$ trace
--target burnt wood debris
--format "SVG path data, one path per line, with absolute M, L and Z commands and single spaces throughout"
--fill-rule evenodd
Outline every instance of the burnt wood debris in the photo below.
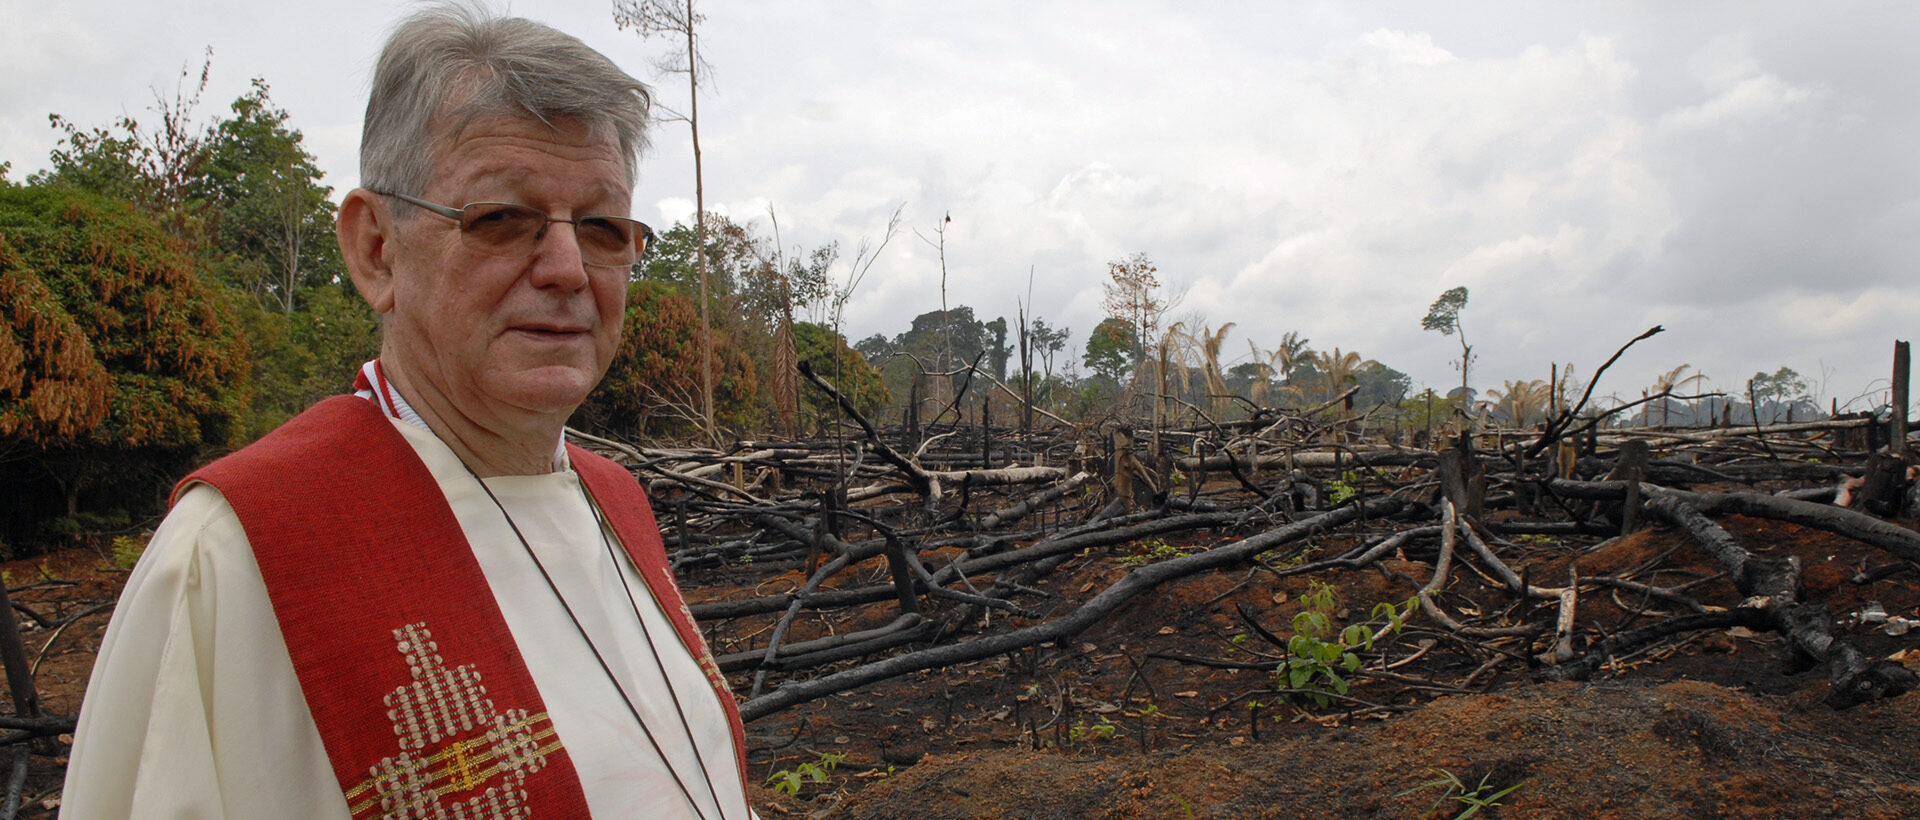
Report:
M 1664 640 L 1736 626 L 1782 634 L 1796 666 L 1824 665 L 1835 709 L 1902 694 L 1920 682 L 1902 663 L 1870 657 L 1835 635 L 1836 612 L 1803 597 L 1800 560 L 1757 556 L 1716 521 L 1734 515 L 1832 532 L 1877 548 L 1885 560 L 1848 571 L 1861 584 L 1920 567 L 1920 534 L 1909 528 L 1917 506 L 1903 419 L 1860 415 L 1800 423 L 1683 429 L 1612 427 L 1606 421 L 1640 403 L 1594 412 L 1590 392 L 1529 430 L 1503 430 L 1462 418 L 1458 432 L 1434 448 L 1365 439 L 1344 397 L 1300 411 L 1257 407 L 1249 418 L 1176 427 L 1142 430 L 1119 418 L 1025 430 L 956 421 L 966 391 L 910 430 L 883 431 L 803 363 L 802 376 L 839 402 L 841 422 L 830 436 L 783 442 L 741 441 L 726 450 L 641 447 L 580 435 L 629 464 L 653 491 L 673 564 L 692 588 L 763 589 L 762 594 L 724 599 L 695 594 L 694 615 L 707 625 L 754 619 L 751 646 L 719 649 L 721 668 L 735 678 L 747 720 L 890 678 L 1066 641 L 1152 589 L 1202 572 L 1258 572 L 1283 577 L 1371 567 L 1402 576 L 1419 610 L 1412 620 L 1428 640 L 1373 652 L 1358 676 L 1419 677 L 1402 659 L 1444 646 L 1481 662 L 1465 677 L 1420 679 L 1448 691 L 1486 686 L 1502 670 L 1537 680 L 1585 679 L 1609 673 Z M 1652 525 L 1683 530 L 1718 562 L 1720 575 L 1662 586 L 1657 565 L 1629 573 L 1581 574 L 1578 557 L 1612 539 Z M 1169 539 L 1187 546 L 1141 562 L 1111 585 L 1080 597 L 1043 587 L 1041 580 L 1069 559 Z M 1630 622 L 1580 623 L 1582 595 L 1642 602 Z M 890 615 L 841 632 L 849 611 L 879 606 Z M 1714 580 L 1730 581 L 1738 597 L 1706 600 L 1693 592 Z M 975 397 L 972 418 L 1028 418 L 1017 405 L 994 413 Z M 1533 564 L 1565 565 L 1558 578 L 1529 578 Z M 1511 599 L 1497 610 L 1477 605 L 1491 589 Z M 1251 622 L 1275 644 L 1276 658 L 1287 655 L 1283 636 Z M 1176 662 L 1234 665 L 1221 659 L 1175 655 Z M 1345 545 L 1336 555 L 1316 552 L 1325 542 Z
M 819 436 L 708 447 L 637 445 L 570 430 L 577 441 L 626 463 L 649 488 L 668 552 L 701 624 L 734 637 L 713 643 L 748 721 L 891 678 L 1066 642 L 1152 591 L 1203 572 L 1290 578 L 1369 570 L 1386 578 L 1405 617 L 1404 632 L 1351 613 L 1370 633 L 1349 680 L 1390 682 L 1427 692 L 1471 692 L 1521 680 L 1583 680 L 1618 674 L 1681 639 L 1735 627 L 1781 635 L 1786 669 L 1824 668 L 1824 703 L 1838 710 L 1912 691 L 1920 680 L 1901 662 L 1873 657 L 1841 636 L 1844 618 L 1806 590 L 1811 567 L 1742 542 L 1729 520 L 1763 521 L 1838 534 L 1878 557 L 1839 569 L 1847 584 L 1911 578 L 1920 566 L 1920 534 L 1910 528 L 1920 508 L 1904 414 L 1904 374 L 1896 372 L 1896 401 L 1880 412 L 1789 424 L 1678 428 L 1621 426 L 1638 402 L 1596 411 L 1591 390 L 1528 429 L 1505 429 L 1462 415 L 1421 445 L 1371 431 L 1348 395 L 1308 408 L 1250 407 L 1244 418 L 1216 422 L 1194 406 L 1159 429 L 1117 415 L 1076 425 L 1026 412 L 1017 392 L 984 376 L 969 380 L 944 407 L 922 409 L 901 429 L 883 429 L 802 362 L 803 387 L 835 398 L 840 411 Z M 55 754 L 52 737 L 72 730 L 72 716 L 47 715 L 34 697 L 32 643 L 43 655 L 69 623 L 105 610 L 111 602 L 65 602 L 57 612 L 11 600 L 0 644 L 15 714 L 0 718 L 0 741 L 15 750 L 2 818 L 18 811 L 29 754 Z M 1718 571 L 1686 574 L 1653 560 L 1624 570 L 1582 570 L 1581 558 L 1650 526 L 1687 534 Z M 1291 656 L 1282 615 L 1239 608 L 1251 634 L 1271 645 L 1251 654 L 1155 653 L 1159 662 L 1273 670 Z M 1071 560 L 1133 556 L 1105 588 L 1050 589 L 1048 576 Z M 1327 713 L 1393 712 L 1411 708 L 1346 687 L 1324 693 Z M 1606 600 L 1615 606 L 1602 618 L 1587 604 Z

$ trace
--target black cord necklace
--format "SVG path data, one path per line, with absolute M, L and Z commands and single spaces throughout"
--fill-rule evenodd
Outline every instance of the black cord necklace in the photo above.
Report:
M 705 820 L 707 815 L 694 798 L 687 784 L 639 712 L 632 696 L 627 691 L 585 629 L 539 557 L 504 506 L 481 478 L 468 467 L 468 471 L 502 516 L 592 654 L 609 681 L 620 695 L 629 712 L 696 815 Z M 611 558 L 639 627 L 672 702 L 688 745 L 692 752 L 713 803 L 725 819 L 725 805 L 719 798 L 677 693 L 637 602 L 607 532 L 609 528 L 598 503 L 582 484 L 582 490 L 599 528 L 602 542 Z

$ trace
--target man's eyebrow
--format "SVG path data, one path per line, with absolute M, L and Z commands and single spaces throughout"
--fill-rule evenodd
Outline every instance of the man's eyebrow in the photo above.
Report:
M 590 210 L 611 214 L 615 211 L 631 209 L 633 193 L 624 185 L 595 184 L 586 189 L 585 195 L 576 199 L 577 203 L 605 203 L 605 205 L 589 205 Z M 517 188 L 524 185 L 526 180 L 538 175 L 524 166 L 504 165 L 498 168 L 485 170 L 468 178 L 463 184 L 468 187 L 481 187 L 492 184 L 498 184 L 508 188 Z M 523 189 L 500 195 L 514 202 L 524 202 Z

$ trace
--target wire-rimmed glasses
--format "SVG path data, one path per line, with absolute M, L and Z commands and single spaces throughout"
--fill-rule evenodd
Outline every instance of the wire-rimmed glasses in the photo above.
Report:
M 627 217 L 596 215 L 560 218 L 528 205 L 496 202 L 474 202 L 455 208 L 392 192 L 373 191 L 377 194 L 391 197 L 457 222 L 463 242 L 471 250 L 497 257 L 522 259 L 532 254 L 552 222 L 573 224 L 583 264 L 602 267 L 627 268 L 638 262 L 654 238 L 653 230 L 644 223 Z

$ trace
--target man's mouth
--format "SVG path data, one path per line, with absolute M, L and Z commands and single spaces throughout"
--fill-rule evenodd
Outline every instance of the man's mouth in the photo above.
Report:
M 587 332 L 588 328 L 572 325 L 548 324 L 526 324 L 510 326 L 510 330 L 520 333 L 540 338 L 563 338 L 580 334 Z

